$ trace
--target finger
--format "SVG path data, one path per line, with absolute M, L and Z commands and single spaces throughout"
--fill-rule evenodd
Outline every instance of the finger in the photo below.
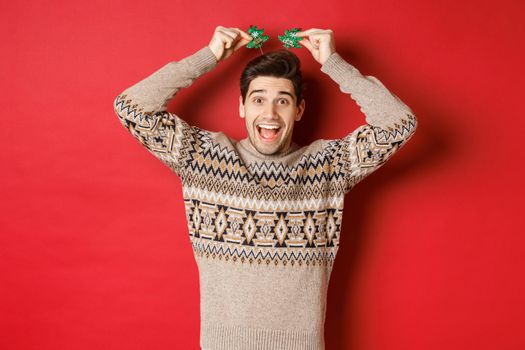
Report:
M 219 35 L 219 38 L 223 44 L 225 48 L 230 48 L 234 40 L 231 36 L 225 33 L 221 32 L 217 35 Z
M 225 48 L 229 49 L 231 46 L 233 42 L 233 38 L 232 40 L 231 37 L 223 36 L 222 38 L 221 36 L 221 41 L 222 41 Z
M 320 40 L 319 36 L 316 34 L 314 35 L 310 35 L 306 37 L 302 37 L 304 38 L 298 43 L 308 42 L 309 43 L 304 46 L 308 45 L 312 48 L 314 49 L 318 49 Z
M 304 39 L 300 41 L 299 44 L 305 47 L 313 54 L 316 49 L 313 46 L 311 42 L 307 39 Z
M 251 41 L 252 40 L 242 38 L 242 39 L 238 41 L 235 45 L 233 50 L 235 51 L 237 50 L 241 47 L 245 45 Z
M 225 27 L 224 32 L 233 38 L 235 38 L 240 35 L 239 34 L 238 31 L 233 28 L 226 28 Z
M 226 29 L 222 29 L 224 30 L 220 30 L 219 33 L 223 35 L 228 37 L 233 40 L 237 36 L 235 32 L 231 32 Z
M 254 38 L 248 34 L 237 28 L 234 28 L 231 30 L 235 32 L 235 40 L 236 44 L 234 47 L 235 50 L 241 46 L 246 44 L 252 40 Z
M 254 38 L 246 32 L 238 28 L 235 28 L 240 34 L 241 35 L 243 39 L 251 41 Z
M 310 41 L 315 48 L 319 48 L 323 43 L 327 43 L 330 39 L 329 40 L 329 35 L 322 33 L 324 34 L 316 34 L 309 37 Z
M 233 48 L 233 51 L 235 51 L 239 49 L 241 47 L 247 44 L 251 41 L 252 38 L 251 37 L 248 39 L 243 37 L 242 35 L 238 34 L 234 40 L 229 41 L 229 43 L 224 46 L 228 49 Z
M 321 30 L 316 28 L 312 28 L 304 31 L 300 31 L 295 34 L 297 36 L 302 36 L 300 37 L 309 36 L 315 34 Z
M 248 42 L 252 40 L 252 37 L 246 33 L 243 36 L 243 33 L 237 28 L 230 28 L 232 29 L 228 29 L 227 34 L 228 35 L 232 38 L 232 40 L 226 48 L 230 48 L 233 46 L 234 51 L 238 49 L 239 47 L 244 45 L 248 43 Z
M 234 39 L 235 40 L 246 40 L 250 41 L 253 39 L 249 34 L 244 32 L 238 28 L 230 28 L 229 27 L 228 32 Z
M 307 31 L 299 31 L 294 34 L 298 37 L 304 37 L 308 36 Z

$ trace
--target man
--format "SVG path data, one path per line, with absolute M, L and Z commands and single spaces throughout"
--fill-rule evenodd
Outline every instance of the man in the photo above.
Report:
M 336 52 L 333 34 L 330 30 L 310 29 L 297 34 L 325 73 L 356 101 L 365 115 L 367 123 L 340 139 L 318 140 L 302 148 L 292 141 L 294 123 L 300 120 L 305 110 L 299 60 L 291 51 L 281 50 L 260 56 L 248 63 L 241 77 L 240 115 L 245 121 L 248 137 L 240 141 L 233 140 L 221 132 L 210 132 L 188 124 L 176 115 L 166 111 L 166 105 L 175 94 L 249 42 L 252 38 L 240 29 L 219 27 L 215 31 L 209 45 L 182 60 L 169 63 L 148 77 L 122 92 L 114 101 L 114 109 L 123 125 L 155 156 L 173 170 L 181 179 L 189 232 L 199 272 L 201 295 L 201 323 L 200 346 L 206 350 L 259 349 L 314 350 L 324 349 L 324 327 L 327 287 L 339 244 L 344 195 L 366 176 L 384 164 L 414 133 L 417 123 L 414 113 L 376 78 L 362 75 Z

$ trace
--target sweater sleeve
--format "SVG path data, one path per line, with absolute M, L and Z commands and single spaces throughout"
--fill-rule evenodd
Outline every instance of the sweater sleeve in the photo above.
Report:
M 330 143 L 333 156 L 334 169 L 341 172 L 345 183 L 345 188 L 348 192 L 352 187 L 368 175 L 380 167 L 411 138 L 417 127 L 417 120 L 412 110 L 395 95 L 388 90 L 378 79 L 372 76 L 364 76 L 354 67 L 343 59 L 338 53 L 334 51 L 321 67 L 321 71 L 329 75 L 331 79 L 338 83 L 341 91 L 349 95 L 358 105 L 365 116 L 366 124 L 360 126 L 345 137 Z
M 144 79 L 126 89 L 116 97 L 113 104 L 115 112 L 123 126 L 150 152 L 180 176 L 186 165 L 207 140 L 209 132 L 194 126 L 190 125 L 176 115 L 166 111 L 167 104 L 181 88 L 190 86 L 194 81 L 217 65 L 217 59 L 207 45 L 193 54 L 181 60 L 170 62 Z

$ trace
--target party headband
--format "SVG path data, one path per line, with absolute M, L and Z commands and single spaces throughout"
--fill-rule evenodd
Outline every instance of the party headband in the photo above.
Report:
M 264 42 L 266 42 L 269 38 L 269 36 L 263 34 L 265 29 L 258 29 L 256 25 L 251 25 L 248 30 L 248 34 L 252 36 L 253 39 L 247 44 L 246 48 L 259 48 L 262 54 L 263 53 L 261 48 Z M 284 47 L 289 48 L 301 48 L 298 42 L 303 39 L 295 35 L 302 30 L 299 28 L 293 28 L 289 30 L 285 30 L 284 35 L 278 35 L 278 39 L 283 43 Z

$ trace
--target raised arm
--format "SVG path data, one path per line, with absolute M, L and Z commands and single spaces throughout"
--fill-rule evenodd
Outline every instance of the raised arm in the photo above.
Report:
M 359 70 L 343 59 L 335 50 L 335 44 L 332 30 L 310 29 L 297 34 L 304 39 L 299 42 L 310 51 L 315 59 L 321 64 L 321 71 L 330 76 L 339 86 L 341 91 L 350 95 L 353 100 L 360 106 L 361 111 L 365 114 L 366 124 L 359 127 L 345 137 L 330 143 L 333 158 L 334 168 L 343 172 L 346 191 L 382 165 L 410 139 L 417 127 L 417 120 L 412 110 L 390 91 L 376 78 L 372 76 L 363 76 Z
M 411 138 L 417 127 L 417 120 L 411 109 L 392 93 L 376 78 L 372 76 L 363 76 L 358 70 L 343 59 L 338 53 L 334 51 L 320 69 L 339 84 L 341 91 L 350 95 L 360 107 L 365 116 L 366 124 L 362 125 L 342 139 L 337 141 L 339 149 L 340 158 L 335 160 L 340 162 L 344 170 L 348 189 L 381 166 Z
M 114 99 L 114 110 L 121 122 L 138 141 L 144 146 L 156 157 L 171 168 L 175 173 L 179 174 L 180 170 L 188 156 L 187 143 L 192 144 L 199 140 L 199 134 L 204 134 L 203 130 L 189 125 L 183 120 L 174 114 L 167 112 L 165 107 L 181 88 L 188 87 L 198 78 L 215 67 L 217 63 L 216 58 L 207 45 L 195 53 L 179 61 L 170 62 L 144 79 L 123 91 Z
M 215 31 L 209 45 L 202 48 L 193 54 L 181 60 L 170 62 L 144 79 L 123 91 L 114 100 L 114 110 L 121 122 L 138 141 L 143 145 L 156 157 L 171 168 L 174 172 L 180 175 L 194 154 L 198 152 L 209 136 L 209 132 L 195 126 L 191 126 L 176 115 L 166 111 L 167 104 L 176 94 L 180 89 L 190 86 L 198 78 L 214 68 L 218 62 L 228 57 L 236 50 L 249 41 L 250 36 L 243 32 L 235 36 L 235 30 L 218 26 Z

